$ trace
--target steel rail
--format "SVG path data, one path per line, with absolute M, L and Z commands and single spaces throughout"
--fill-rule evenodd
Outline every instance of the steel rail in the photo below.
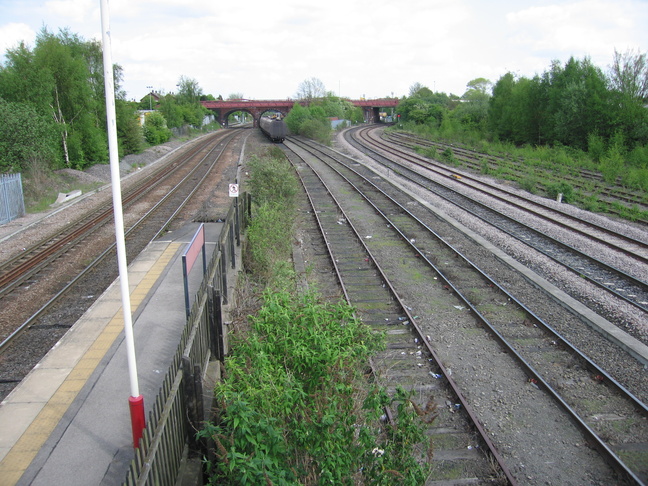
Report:
M 478 164 L 470 161 L 479 161 L 485 158 L 496 164 L 498 163 L 500 158 L 488 154 L 480 153 L 470 149 L 455 145 L 441 142 L 434 142 L 401 134 L 397 134 L 394 138 L 399 138 L 413 140 L 412 144 L 452 149 L 453 153 L 459 152 L 466 162 L 476 167 Z M 613 192 L 605 188 L 601 188 L 601 194 L 632 204 L 646 205 L 645 198 L 638 197 L 636 193 L 620 188 L 617 189 Z M 597 183 L 603 183 L 604 181 L 602 176 L 586 169 L 578 169 L 579 172 L 578 177 L 584 179 L 588 179 Z M 572 175 L 567 175 L 577 188 L 583 184 L 576 178 Z M 393 142 L 403 146 L 410 147 L 409 143 L 398 141 Z M 512 158 L 508 160 L 516 160 Z
M 38 242 L 6 262 L 0 267 L 4 272 L 0 277 L 0 297 L 4 296 L 31 276 L 37 273 L 62 254 L 74 247 L 77 243 L 108 222 L 112 217 L 112 201 L 110 203 L 77 219 L 55 234 Z M 185 161 L 199 153 L 207 144 L 203 143 L 191 148 L 189 152 L 182 155 L 179 161 L 167 165 L 153 173 L 148 179 L 142 180 L 123 195 L 123 204 L 127 208 L 155 188 L 155 184 L 151 184 L 151 179 L 161 182 L 179 169 Z
M 545 389 L 579 426 L 602 454 L 611 461 L 618 472 L 636 484 L 643 485 L 642 481 L 599 436 L 544 378 L 517 350 L 450 280 L 399 228 L 398 223 L 394 221 L 358 187 L 335 167 L 325 162 L 376 210 L 394 230 L 398 232 L 405 243 L 434 270 L 479 320 L 501 344 L 520 364 L 531 377 Z M 531 317 L 533 322 L 541 326 L 554 338 L 559 340 L 567 349 L 585 363 L 588 368 L 601 376 L 637 410 L 644 418 L 648 418 L 648 407 L 613 378 L 604 370 L 599 367 L 548 324 L 486 274 L 460 252 L 444 240 L 417 217 L 372 182 L 347 165 L 328 156 L 361 179 L 397 207 L 420 225 L 437 240 L 463 260 L 483 278 L 496 287 Z
M 113 243 L 107 248 L 77 275 L 52 297 L 39 309 L 33 314 L 6 338 L 0 344 L 0 356 L 7 350 L 13 341 L 27 330 L 63 296 L 110 255 L 116 247 L 116 243 Z M 165 203 L 173 193 L 179 191 L 183 183 L 195 172 L 201 167 L 201 163 L 216 149 L 216 144 L 206 156 L 201 159 L 192 170 L 168 193 L 127 230 L 125 232 L 125 237 L 137 230 L 143 223 L 149 219 L 151 215 Z M 194 194 L 201 184 L 205 181 L 211 170 L 217 162 L 224 149 L 223 148 L 196 186 L 184 200 L 182 204 L 183 207 Z M 238 133 L 234 133 L 217 142 L 219 143 L 226 141 L 228 145 Z M 168 226 L 171 219 L 170 217 L 165 223 L 164 227 Z M 173 216 L 177 215 L 178 211 L 174 211 Z M 159 230 L 155 237 L 159 236 Z
M 503 187 L 485 181 L 466 173 L 462 173 L 460 179 L 455 178 L 456 172 L 444 165 L 409 152 L 405 152 L 386 145 L 381 141 L 373 137 L 368 133 L 363 132 L 359 134 L 371 144 L 382 147 L 386 151 L 396 153 L 410 162 L 444 177 L 486 194 L 490 197 L 529 213 L 539 218 L 554 224 L 623 253 L 643 263 L 648 263 L 648 258 L 633 251 L 623 247 L 566 223 L 558 220 L 551 216 L 524 206 L 510 199 L 488 192 L 465 182 L 468 181 L 486 187 L 490 190 L 502 193 L 516 199 L 522 199 L 527 204 L 548 212 L 557 214 L 575 224 L 586 226 L 593 230 L 601 232 L 635 246 L 648 251 L 648 242 L 631 237 L 601 226 L 595 223 L 578 218 L 566 212 L 515 193 Z M 388 138 L 391 143 L 395 142 Z
M 370 250 L 365 243 L 330 189 L 317 173 L 313 171 L 315 175 L 326 189 L 328 195 L 335 203 L 340 214 L 344 215 L 355 236 L 356 240 L 364 249 L 382 280 L 392 296 L 397 301 L 402 313 L 406 316 L 417 338 L 432 358 L 451 388 L 453 392 L 470 418 L 471 424 L 478 433 L 484 443 L 511 485 L 518 484 L 497 448 L 490 438 L 470 405 L 462 393 L 458 385 L 451 376 L 447 369 L 413 316 L 394 288 L 390 280 Z M 327 237 L 327 231 L 323 226 L 315 204 L 305 183 L 302 176 L 298 171 L 299 176 L 307 195 L 320 229 L 321 235 L 324 239 L 339 282 L 343 289 L 345 298 L 353 305 L 334 255 L 332 251 L 332 246 Z M 291 142 L 298 144 L 291 138 L 288 143 L 284 142 L 284 146 L 299 156 L 294 150 L 290 149 Z M 307 165 L 309 163 L 302 158 Z
M 498 211 L 479 201 L 475 201 L 452 188 L 440 182 L 434 181 L 385 157 L 381 154 L 373 152 L 384 160 L 383 164 L 393 164 L 388 168 L 400 176 L 434 193 L 454 205 L 482 220 L 486 220 L 485 216 L 479 214 L 453 200 L 447 193 L 464 200 L 468 204 L 473 205 L 502 220 L 521 227 L 525 230 L 536 235 L 540 241 L 548 241 L 572 254 L 578 258 L 582 258 L 605 271 L 626 281 L 636 288 L 628 290 L 628 296 L 616 290 L 621 285 L 605 285 L 605 280 L 609 280 L 609 275 L 600 282 L 594 278 L 584 274 L 581 269 L 575 267 L 524 239 L 514 232 L 505 228 L 499 223 L 488 221 L 489 223 L 525 244 L 532 247 L 569 270 L 578 276 L 603 289 L 618 298 L 645 312 L 648 311 L 648 298 L 642 300 L 637 297 L 637 292 L 644 294 L 648 293 L 648 283 L 638 279 L 618 269 L 584 253 Z M 371 149 L 364 147 L 366 151 Z M 443 191 L 448 191 L 444 195 Z

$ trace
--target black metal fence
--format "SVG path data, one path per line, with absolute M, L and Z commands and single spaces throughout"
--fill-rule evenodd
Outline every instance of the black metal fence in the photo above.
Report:
M 5 224 L 25 214 L 25 209 L 22 186 L 21 174 L 0 174 L 0 224 Z
M 196 431 L 200 429 L 204 420 L 203 405 L 202 378 L 208 362 L 212 359 L 223 360 L 226 348 L 226 330 L 223 324 L 222 305 L 228 303 L 228 272 L 236 268 L 236 249 L 240 244 L 241 231 L 247 221 L 250 201 L 247 193 L 235 198 L 226 218 L 220 237 L 192 306 L 190 314 L 175 355 L 149 416 L 146 428 L 128 472 L 124 485 L 175 485 L 186 449 L 200 451 L 201 446 L 196 439 Z

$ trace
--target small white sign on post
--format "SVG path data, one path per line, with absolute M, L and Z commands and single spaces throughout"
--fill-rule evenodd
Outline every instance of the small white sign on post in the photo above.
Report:
M 239 189 L 238 184 L 229 184 L 229 197 L 238 197 L 239 193 Z

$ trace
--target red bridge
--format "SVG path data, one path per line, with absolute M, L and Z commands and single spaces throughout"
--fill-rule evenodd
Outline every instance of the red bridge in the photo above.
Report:
M 251 114 L 254 121 L 254 127 L 257 127 L 260 117 L 267 112 L 279 112 L 284 116 L 288 114 L 296 101 L 303 106 L 310 104 L 306 101 L 290 100 L 228 100 L 224 101 L 202 101 L 201 104 L 206 108 L 214 112 L 218 122 L 222 125 L 226 125 L 229 114 L 239 111 L 243 111 Z M 396 98 L 384 98 L 386 99 L 366 100 L 348 100 L 355 106 L 363 108 L 365 121 L 373 123 L 380 121 L 379 113 L 381 108 L 389 108 L 396 107 L 400 101 Z

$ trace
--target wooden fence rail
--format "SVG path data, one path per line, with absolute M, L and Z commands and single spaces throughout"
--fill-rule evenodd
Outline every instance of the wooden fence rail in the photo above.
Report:
M 194 301 L 176 352 L 149 416 L 147 425 L 124 482 L 123 486 L 148 485 L 173 486 L 176 482 L 183 458 L 188 451 L 205 454 L 204 447 L 196 439 L 196 433 L 204 422 L 202 382 L 204 371 L 211 359 L 223 360 L 225 352 L 225 333 L 222 316 L 222 306 L 228 302 L 227 271 L 236 268 L 236 247 L 240 246 L 241 228 L 245 228 L 250 202 L 249 194 L 234 198 L 221 233 Z

